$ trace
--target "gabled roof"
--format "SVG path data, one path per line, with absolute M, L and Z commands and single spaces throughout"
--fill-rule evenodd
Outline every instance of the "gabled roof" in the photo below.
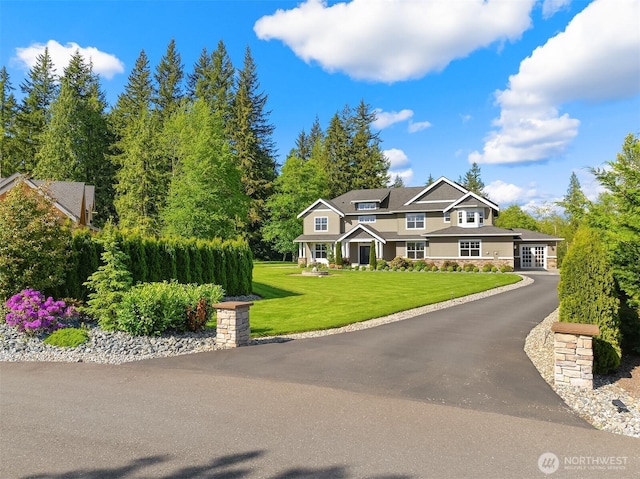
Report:
M 445 183 L 460 191 L 460 193 L 464 194 L 468 191 L 462 186 L 457 183 L 450 180 L 444 177 L 440 177 L 440 178 L 421 190 L 419 193 L 410 199 L 405 203 L 405 207 L 415 202 L 420 198 L 426 195 L 430 191 Z
M 362 224 L 359 224 L 341 236 L 339 237 L 337 241 L 343 241 L 349 237 L 359 232 L 364 232 L 373 238 L 376 239 L 386 245 L 386 241 L 379 232 L 369 226 L 366 226 Z
M 0 195 L 1 195 L 13 188 L 18 181 L 22 181 L 28 186 L 41 192 L 50 200 L 57 209 L 74 222 L 80 223 L 85 214 L 83 210 L 83 199 L 84 201 L 84 209 L 93 210 L 95 190 L 94 186 L 86 185 L 81 182 L 47 181 L 29 179 L 16 172 L 8 178 L 0 179 Z
M 341 217 L 344 217 L 344 213 L 341 211 L 330 201 L 321 198 L 317 200 L 298 215 L 297 218 L 300 218 L 305 215 L 311 210 L 315 208 L 318 204 L 323 204 L 333 211 Z
M 499 206 L 489 200 L 474 193 L 470 191 L 456 201 L 452 203 L 446 208 L 444 210 L 445 212 L 455 208 L 457 206 L 461 205 L 466 202 L 470 199 L 474 199 L 478 202 L 490 207 L 499 212 Z M 469 206 L 468 204 L 464 206 Z

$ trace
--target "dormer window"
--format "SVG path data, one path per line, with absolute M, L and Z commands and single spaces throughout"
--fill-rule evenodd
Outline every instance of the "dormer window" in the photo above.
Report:
M 484 210 L 479 208 L 472 208 L 470 209 L 458 210 L 458 226 L 460 227 L 469 228 L 480 227 L 484 225 Z
M 360 211 L 365 210 L 373 210 L 377 209 L 377 204 L 374 202 L 359 202 L 361 203 L 356 203 L 356 210 Z

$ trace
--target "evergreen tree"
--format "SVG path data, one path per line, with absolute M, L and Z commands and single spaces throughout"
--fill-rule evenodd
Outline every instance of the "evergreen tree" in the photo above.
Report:
M 296 140 L 295 149 L 293 153 L 301 159 L 305 161 L 310 159 L 314 145 L 319 141 L 323 140 L 324 134 L 320 126 L 318 117 L 316 116 L 308 136 L 304 130 L 301 131 Z
M 211 78 L 212 64 L 211 58 L 205 46 L 202 51 L 195 65 L 194 66 L 193 73 L 187 75 L 187 96 L 192 102 L 196 99 L 202 99 L 208 102 L 212 100 L 213 97 L 210 79 Z
M 275 156 L 272 135 L 274 128 L 267 119 L 270 112 L 266 110 L 267 95 L 261 92 L 254 61 L 248 46 L 245 53 L 243 68 L 238 74 L 236 90 L 233 100 L 229 128 L 233 152 L 242 175 L 242 181 L 245 195 L 251 199 L 247 221 L 243 228 L 255 257 L 268 257 L 269 253 L 261 242 L 260 230 L 264 221 L 264 202 L 272 194 L 274 181 L 277 176 Z
M 580 225 L 589 207 L 589 202 L 581 189 L 580 184 L 575 172 L 573 172 L 570 179 L 570 183 L 566 194 L 562 201 L 556 203 L 563 208 L 570 224 L 575 230 Z
M 168 166 L 161 153 L 159 117 L 152 114 L 151 106 L 154 90 L 147 57 L 143 49 L 140 54 L 125 86 L 125 92 L 120 95 L 110 116 L 118 137 L 112 149 L 113 153 L 112 160 L 117 167 L 114 203 L 121 227 L 129 229 L 136 228 L 146 234 L 157 234 L 160 228 L 159 213 L 166 200 L 168 185 Z
M 563 263 L 561 279 L 558 289 L 560 302 L 559 321 L 599 325 L 600 334 L 594 338 L 594 368 L 596 372 L 606 373 L 619 367 L 621 354 L 620 343 L 620 320 L 618 314 L 619 306 L 611 264 L 605 249 L 603 235 L 596 230 L 582 227 L 576 234 L 573 247 L 568 251 Z
M 16 135 L 16 127 L 17 105 L 13 92 L 14 89 L 11 84 L 10 79 L 5 67 L 0 70 L 0 177 L 7 177 L 20 169 L 20 162 L 18 154 Z
M 479 166 L 475 161 L 471 168 L 464 176 L 459 178 L 458 183 L 465 187 L 468 190 L 477 194 L 478 195 L 487 197 L 484 191 L 485 185 L 481 178 L 481 171 Z
M 98 77 L 93 73 L 91 64 L 86 63 L 78 51 L 72 57 L 61 79 L 60 94 L 51 107 L 51 119 L 42 136 L 42 146 L 36 157 L 38 163 L 33 175 L 41 179 L 84 182 L 95 186 L 98 214 L 97 223 L 105 221 L 113 212 L 113 197 L 114 169 L 106 154 L 109 147 L 111 138 L 104 112 L 106 105 L 103 93 L 100 89 Z
M 324 141 L 324 149 L 325 153 L 322 163 L 328 182 L 329 194 L 330 198 L 334 198 L 351 190 L 352 166 L 350 160 L 350 137 L 343 119 L 338 112 L 331 118 Z
M 297 244 L 293 242 L 295 238 L 303 233 L 302 219 L 297 219 L 297 214 L 318 198 L 325 197 L 328 190 L 326 177 L 320 165 L 312 158 L 306 161 L 294 155 L 289 157 L 283 166 L 280 175 L 275 182 L 275 193 L 266 201 L 266 208 L 269 214 L 262 231 L 265 240 L 272 244 L 274 249 L 285 256 L 290 253 L 295 259 L 298 249 Z
M 184 96 L 183 87 L 183 81 L 184 73 L 180 55 L 176 48 L 175 40 L 171 39 L 166 52 L 157 67 L 154 75 L 157 85 L 157 89 L 156 94 L 153 100 L 156 111 L 160 117 L 162 123 L 168 119 L 173 113 L 177 111 Z
M 426 183 L 425 182 L 425 186 L 429 186 L 435 182 L 435 181 L 431 173 L 430 173 Z
M 405 187 L 404 182 L 401 176 L 396 174 L 393 183 L 389 186 L 392 188 L 401 188 Z
M 166 206 L 161 214 L 163 222 L 163 234 L 193 238 L 210 239 L 217 237 L 228 239 L 237 237 L 236 226 L 237 219 L 246 216 L 246 200 L 240 180 L 240 173 L 233 159 L 220 113 L 212 112 L 205 100 L 197 100 L 194 104 L 186 106 L 168 122 L 166 130 L 170 139 L 176 146 L 178 165 L 171 182 Z
M 58 96 L 59 90 L 58 79 L 50 56 L 47 47 L 44 52 L 36 57 L 36 62 L 29 72 L 26 79 L 21 83 L 20 88 L 23 96 L 16 120 L 17 128 L 17 138 L 20 160 L 19 169 L 26 174 L 32 174 L 36 166 L 36 155 L 42 144 L 42 135 L 51 118 L 51 105 Z
M 371 126 L 376 119 L 376 113 L 362 100 L 353 112 L 348 123 L 351 128 L 350 155 L 353 166 L 352 177 L 350 184 L 350 189 L 373 189 L 386 187 L 389 181 L 388 169 L 390 164 L 380 149 L 380 142 L 379 133 L 372 133 Z
M 221 112 L 226 125 L 232 124 L 231 120 L 231 112 L 234 95 L 234 80 L 235 70 L 227 51 L 224 42 L 220 40 L 215 51 L 212 54 L 212 67 L 211 76 L 212 98 L 211 106 L 215 112 Z

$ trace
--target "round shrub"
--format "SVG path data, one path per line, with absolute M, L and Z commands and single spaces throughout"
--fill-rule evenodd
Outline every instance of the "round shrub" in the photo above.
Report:
M 435 265 L 434 264 L 431 268 L 432 273 L 433 272 L 435 272 L 439 271 L 437 266 Z
M 482 271 L 485 272 L 490 272 L 493 270 L 494 266 L 493 264 L 489 263 L 485 263 L 482 268 Z
M 85 343 L 89 340 L 89 336 L 86 330 L 78 328 L 62 328 L 55 331 L 44 339 L 43 343 L 58 347 L 73 348 Z
M 491 272 L 495 273 L 496 271 L 497 273 L 498 269 L 496 266 L 492 266 L 491 268 Z
M 25 289 L 20 293 L 13 296 L 4 304 L 9 312 L 6 314 L 5 321 L 10 326 L 15 326 L 20 332 L 24 332 L 28 334 L 36 334 L 46 332 L 51 332 L 64 326 L 63 321 L 69 319 L 76 317 L 77 313 L 72 306 L 67 306 L 64 301 L 56 301 L 51 297 L 46 298 L 41 292 L 30 289 Z
M 502 265 L 500 268 L 500 270 L 502 273 L 511 272 L 515 269 L 509 265 Z

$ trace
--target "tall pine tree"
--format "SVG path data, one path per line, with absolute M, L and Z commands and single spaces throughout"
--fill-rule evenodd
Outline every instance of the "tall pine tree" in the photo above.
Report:
M 21 83 L 20 88 L 23 96 L 16 120 L 17 132 L 17 138 L 20 160 L 19 170 L 26 174 L 32 174 L 36 166 L 36 155 L 42 144 L 42 135 L 51 118 L 51 105 L 59 94 L 58 79 L 47 47 L 44 52 L 36 57 L 36 62 L 29 72 L 26 79 Z
M 160 152 L 159 139 L 160 131 L 158 117 L 152 113 L 151 104 L 155 92 L 151 77 L 147 55 L 142 50 L 130 75 L 124 92 L 119 97 L 110 117 L 117 133 L 117 140 L 113 147 L 113 162 L 117 166 L 114 202 L 120 226 L 129 229 L 136 228 L 147 234 L 158 234 L 160 228 L 159 213 L 166 200 L 168 185 L 168 168 Z
M 486 196 L 484 189 L 485 185 L 481 178 L 481 171 L 479 166 L 475 161 L 470 169 L 470 170 L 466 172 L 464 176 L 459 178 L 458 182 L 468 190 L 481 196 Z
M 113 197 L 114 169 L 107 155 L 111 138 L 105 114 L 106 103 L 100 86 L 98 77 L 94 74 L 90 63 L 86 62 L 77 50 L 72 57 L 61 79 L 60 94 L 51 107 L 51 119 L 42 136 L 42 146 L 36 156 L 37 165 L 33 174 L 40 179 L 84 182 L 95 186 L 98 216 L 95 221 L 100 224 L 113 215 Z
M 266 110 L 267 95 L 261 91 L 256 68 L 249 46 L 247 47 L 242 70 L 238 72 L 235 95 L 232 102 L 231 117 L 229 123 L 229 130 L 233 152 L 242 175 L 242 181 L 245 195 L 251 199 L 247 222 L 244 226 L 244 232 L 249 242 L 255 257 L 269 257 L 269 252 L 261 237 L 260 232 L 264 219 L 264 203 L 273 192 L 273 183 L 277 175 L 275 156 L 275 149 L 272 137 L 274 129 L 268 118 L 270 111 Z
M 14 89 L 11 84 L 10 79 L 5 67 L 0 70 L 0 178 L 6 177 L 20 169 L 20 162 L 18 154 L 16 135 L 16 127 L 17 105 L 13 92 Z
M 357 108 L 352 112 L 349 123 L 352 130 L 350 149 L 350 154 L 353 167 L 351 185 L 351 189 L 373 189 L 386 187 L 389 181 L 389 163 L 383 154 L 380 145 L 379 134 L 372 132 L 371 125 L 376 119 L 376 114 L 362 99 Z

